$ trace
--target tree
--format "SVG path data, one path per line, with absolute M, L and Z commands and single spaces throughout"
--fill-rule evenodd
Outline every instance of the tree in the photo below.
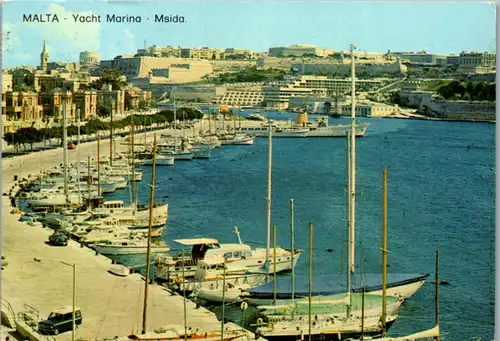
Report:
M 97 112 L 98 116 L 102 117 L 106 117 L 110 116 L 112 109 L 111 104 L 109 103 L 98 102 L 97 105 Z
M 112 90 L 120 90 L 127 85 L 127 82 L 122 80 L 122 76 L 123 76 L 121 72 L 115 69 L 104 69 L 102 72 L 102 77 L 94 81 L 89 84 L 88 88 L 101 90 L 104 84 L 109 84 L 112 86 Z

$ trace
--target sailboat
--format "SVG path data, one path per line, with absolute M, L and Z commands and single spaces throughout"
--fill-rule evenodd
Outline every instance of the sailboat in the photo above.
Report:
M 202 339 L 212 341 L 231 341 L 246 335 L 246 333 L 241 331 L 224 331 L 224 321 L 222 321 L 221 329 L 221 333 L 214 332 L 210 333 L 204 333 L 197 330 L 193 331 L 191 327 L 188 327 L 187 322 L 186 297 L 183 295 L 184 305 L 184 326 L 171 325 L 163 327 L 164 332 L 158 333 L 147 332 L 148 296 L 150 281 L 151 259 L 151 237 L 152 225 L 150 221 L 147 241 L 146 266 L 145 278 L 144 285 L 145 285 L 142 324 L 142 333 L 138 335 L 134 334 L 129 335 L 128 338 L 122 338 L 119 340 L 158 341 L 172 341 L 192 339 Z M 152 172 L 152 180 L 150 194 L 150 211 L 154 205 L 155 175 L 156 165 L 153 161 Z M 154 137 L 153 158 L 156 156 L 156 136 Z
M 159 153 L 165 155 L 172 157 L 176 160 L 192 160 L 194 156 L 194 153 L 186 148 L 186 146 L 184 140 L 181 141 L 181 150 L 178 150 L 177 141 L 177 136 L 178 134 L 177 129 L 176 110 L 175 99 L 174 102 L 174 123 L 175 139 L 174 150 L 162 149 Z
M 348 261 L 349 280 L 345 285 L 345 275 L 341 274 L 322 276 L 314 279 L 317 289 L 311 294 L 314 296 L 339 294 L 343 292 L 361 292 L 364 287 L 368 294 L 380 294 L 382 287 L 382 274 L 368 274 L 358 275 L 354 274 L 355 266 L 355 180 L 356 173 L 355 158 L 356 119 L 355 110 L 355 76 L 354 47 L 352 44 L 351 49 L 351 94 L 352 98 L 351 109 L 351 130 L 348 136 L 348 206 L 348 236 L 349 244 Z M 277 283 L 277 293 L 275 297 L 273 284 L 268 283 L 258 287 L 244 290 L 245 294 L 245 299 L 248 303 L 253 305 L 288 304 L 291 298 L 290 283 L 289 278 L 278 278 Z M 389 274 L 387 280 L 387 295 L 407 299 L 421 288 L 429 274 Z M 306 297 L 308 284 L 307 276 L 296 276 L 296 297 Z
M 376 335 L 385 330 L 396 320 L 399 306 L 403 300 L 398 297 L 387 297 L 387 286 L 386 265 L 383 261 L 382 286 L 382 300 L 374 294 L 373 305 L 367 309 L 371 312 L 366 316 L 358 313 L 364 309 L 365 287 L 373 287 L 373 277 L 379 279 L 379 275 L 372 275 L 372 281 L 368 278 L 363 289 L 361 307 L 354 305 L 357 294 L 352 292 L 352 274 L 355 268 L 354 259 L 355 191 L 355 85 L 354 45 L 351 45 L 352 111 L 348 153 L 348 243 L 347 286 L 344 294 L 337 297 L 333 305 L 323 302 L 333 298 L 326 296 L 321 297 L 321 292 L 313 303 L 312 292 L 313 277 L 310 269 L 308 288 L 308 300 L 307 304 L 308 316 L 304 316 L 304 312 L 297 311 L 297 303 L 291 308 L 292 313 L 285 313 L 280 315 L 273 312 L 264 315 L 268 321 L 267 325 L 262 326 L 257 329 L 260 334 L 269 340 L 282 337 L 299 336 L 303 337 L 307 329 L 310 341 L 315 338 L 323 340 L 338 340 L 348 337 L 356 337 L 364 333 L 368 335 Z M 276 287 L 274 287 L 274 300 L 275 310 L 279 307 L 287 310 L 287 305 L 278 305 L 276 301 Z M 310 226 L 310 250 L 312 250 L 312 224 Z M 272 310 L 272 305 L 263 308 L 267 311 Z M 383 253 L 387 252 L 384 238 L 384 244 Z M 257 324 L 262 325 L 262 318 Z M 385 199 L 385 182 L 384 184 L 384 201 Z M 310 261 L 312 258 L 312 251 L 310 251 Z M 405 280 L 400 285 L 405 286 Z M 347 301 L 342 303 L 342 298 Z M 314 321 L 311 319 L 314 313 Z M 338 310 L 332 312 L 333 308 Z
M 268 135 L 268 144 L 267 201 L 267 242 L 266 249 L 257 249 L 251 253 L 253 259 L 241 259 L 236 262 L 232 263 L 230 268 L 226 263 L 224 253 L 217 250 L 211 250 L 216 256 L 211 259 L 207 257 L 203 261 L 199 262 L 199 267 L 196 271 L 194 280 L 211 283 L 207 280 L 214 280 L 220 282 L 222 277 L 227 277 L 230 288 L 225 286 L 215 285 L 198 286 L 196 293 L 201 298 L 212 301 L 221 302 L 225 296 L 232 297 L 236 300 L 239 300 L 243 289 L 248 289 L 269 281 L 269 276 L 274 273 L 292 269 L 298 261 L 303 250 L 288 250 L 274 246 L 275 252 L 271 253 L 271 207 L 272 185 L 272 133 L 271 126 L 269 126 Z M 242 244 L 236 229 L 240 245 L 247 247 L 247 251 L 251 251 L 250 247 Z M 237 257 L 241 258 L 242 253 L 237 250 L 239 254 Z M 260 263 L 255 264 L 255 260 L 260 259 Z
M 433 338 L 439 340 L 440 333 L 439 318 L 439 259 L 439 250 L 436 249 L 436 267 L 435 290 L 435 313 L 436 311 L 435 320 L 436 325 L 433 328 L 418 332 L 403 336 L 395 337 L 386 337 L 384 334 L 380 337 L 370 338 L 368 339 L 363 337 L 360 339 L 350 339 L 350 341 L 361 341 L 365 340 L 384 341 L 413 341 L 425 339 L 427 340 Z

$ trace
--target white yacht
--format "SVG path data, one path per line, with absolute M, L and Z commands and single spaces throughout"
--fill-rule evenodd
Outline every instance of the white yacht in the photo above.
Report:
M 148 243 L 147 240 L 142 240 L 126 239 L 118 240 L 120 239 L 101 243 L 97 243 L 93 244 L 93 248 L 99 253 L 105 255 L 119 255 L 142 254 L 146 254 L 147 252 Z M 165 253 L 170 251 L 170 247 L 163 242 L 153 242 L 150 247 L 152 253 Z
M 223 272 L 223 268 L 215 264 L 233 264 L 239 268 L 255 273 L 262 273 L 262 269 L 266 266 L 266 248 L 260 248 L 252 249 L 249 245 L 243 244 L 239 239 L 239 243 L 229 244 L 221 244 L 218 240 L 211 238 L 197 238 L 193 239 L 182 239 L 174 240 L 175 243 L 185 246 L 192 246 L 191 254 L 186 254 L 184 258 L 179 255 L 159 255 L 156 260 L 157 268 L 157 277 L 165 281 L 169 281 L 182 277 L 183 272 L 186 279 L 193 278 L 199 281 L 204 281 L 220 277 Z M 289 270 L 296 264 L 303 250 L 295 250 L 294 261 L 292 266 L 291 257 L 291 251 L 280 248 L 276 248 L 276 259 L 274 259 L 274 250 L 270 250 L 269 261 L 270 263 L 269 270 L 272 274 L 274 270 L 274 261 L 276 261 L 276 272 L 280 272 Z M 235 228 L 235 232 L 239 238 L 239 232 Z

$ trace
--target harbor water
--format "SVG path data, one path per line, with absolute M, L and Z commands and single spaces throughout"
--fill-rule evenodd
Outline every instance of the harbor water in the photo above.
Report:
M 402 335 L 434 327 L 434 298 L 435 248 L 440 250 L 440 279 L 450 284 L 440 286 L 440 326 L 445 339 L 456 341 L 477 337 L 490 341 L 494 336 L 495 254 L 495 126 L 490 124 L 386 119 L 359 119 L 371 123 L 364 138 L 357 139 L 356 254 L 357 273 L 380 273 L 382 258 L 380 249 L 382 241 L 382 172 L 385 167 L 388 171 L 388 273 L 432 273 L 425 285 L 402 306 L 399 318 L 390 330 L 389 335 Z M 176 161 L 175 167 L 157 167 L 156 202 L 169 202 L 169 215 L 165 239 L 174 247 L 172 240 L 178 238 L 213 237 L 222 242 L 238 242 L 232 228 L 237 225 L 244 243 L 254 246 L 266 247 L 266 214 L 268 139 L 260 138 L 252 146 L 230 146 L 213 150 L 211 160 Z M 278 246 L 290 248 L 289 199 L 295 199 L 295 234 L 296 248 L 308 250 L 308 223 L 313 222 L 313 271 L 315 276 L 339 273 L 345 268 L 346 210 L 346 139 L 297 138 L 293 139 L 273 139 L 272 224 L 277 226 Z M 148 204 L 151 168 L 143 167 L 145 176 L 138 186 L 140 204 Z M 296 268 L 296 274 L 308 275 L 308 252 L 304 252 Z M 237 321 L 243 314 L 237 306 L 226 308 L 226 317 Z M 130 201 L 129 191 L 118 191 L 105 197 Z M 293 119 L 296 115 L 271 113 L 277 119 Z M 347 119 L 330 119 L 330 124 L 348 123 Z

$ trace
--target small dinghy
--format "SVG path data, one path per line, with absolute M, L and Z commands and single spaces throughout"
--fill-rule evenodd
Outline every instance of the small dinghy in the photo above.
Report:
M 113 264 L 108 271 L 110 273 L 117 276 L 124 277 L 128 276 L 130 274 L 130 270 L 129 268 L 119 264 Z

